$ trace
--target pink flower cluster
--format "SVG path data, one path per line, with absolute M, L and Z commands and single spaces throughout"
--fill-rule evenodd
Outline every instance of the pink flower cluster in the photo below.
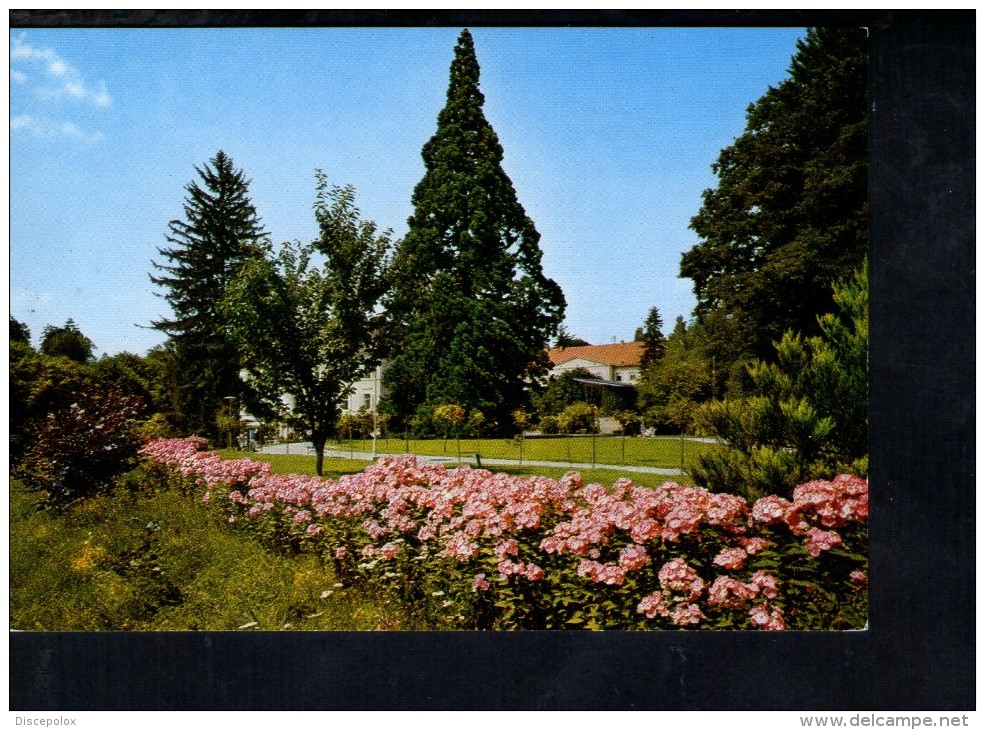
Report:
M 576 472 L 557 480 L 541 477 L 519 477 L 462 466 L 455 469 L 419 462 L 413 457 L 383 458 L 363 471 L 334 480 L 272 474 L 268 464 L 247 459 L 223 460 L 216 453 L 202 452 L 204 439 L 157 440 L 144 446 L 141 454 L 192 481 L 210 497 L 216 489 L 231 520 L 260 521 L 298 539 L 317 540 L 321 551 L 341 562 L 385 560 L 398 572 L 400 561 L 426 561 L 428 568 L 462 575 L 463 590 L 472 595 L 494 590 L 497 584 L 511 581 L 557 584 L 573 581 L 598 585 L 600 590 L 637 590 L 646 597 L 633 599 L 637 613 L 654 620 L 658 615 L 679 626 L 698 625 L 723 611 L 741 611 L 752 626 L 764 629 L 785 628 L 782 609 L 773 602 L 780 594 L 777 578 L 760 570 L 740 580 L 750 558 L 774 546 L 785 528 L 815 558 L 843 543 L 839 528 L 868 519 L 868 489 L 865 480 L 849 476 L 797 486 L 791 502 L 771 495 L 750 506 L 742 497 L 669 482 L 652 490 L 620 478 L 610 489 L 598 484 L 585 485 Z M 708 540 L 715 551 L 698 560 L 687 553 Z

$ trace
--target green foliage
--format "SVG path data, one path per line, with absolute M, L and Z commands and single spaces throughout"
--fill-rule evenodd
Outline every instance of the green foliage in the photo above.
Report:
M 598 408 L 584 402 L 578 402 L 565 407 L 557 417 L 557 422 L 559 431 L 566 434 L 585 433 L 595 433 L 598 429 Z
M 565 303 L 560 287 L 542 273 L 538 231 L 518 201 L 511 182 L 502 168 L 503 149 L 482 111 L 483 97 L 479 89 L 479 69 L 471 36 L 466 29 L 460 36 L 451 67 L 446 106 L 440 111 L 436 133 L 422 148 L 426 173 L 413 192 L 414 211 L 408 222 L 410 229 L 398 248 L 394 263 L 394 294 L 389 306 L 393 314 L 394 354 L 385 375 L 390 409 L 400 421 L 407 423 L 422 405 L 457 403 L 468 412 L 480 411 L 487 416 L 489 429 L 508 430 L 512 411 L 524 404 L 527 381 L 547 369 L 546 347 L 562 322 Z
M 240 364 L 234 344 L 228 336 L 226 322 L 219 310 L 227 286 L 241 265 L 262 256 L 261 244 L 267 235 L 248 194 L 249 181 L 221 149 L 205 166 L 195 169 L 201 180 L 187 183 L 183 220 L 171 220 L 166 240 L 169 246 L 157 251 L 168 263 L 154 263 L 158 276 L 151 275 L 151 281 L 165 289 L 164 297 L 172 308 L 172 317 L 154 321 L 151 326 L 169 335 L 174 342 L 167 355 L 175 363 L 171 374 L 176 411 L 182 415 L 184 430 L 221 440 L 214 418 L 225 397 L 236 397 L 242 404 L 248 395 L 239 376 Z
M 703 328 L 698 324 L 689 328 L 680 317 L 674 330 L 664 344 L 662 356 L 644 367 L 637 387 L 638 397 L 637 404 L 647 426 L 659 432 L 684 432 L 693 433 L 697 430 L 696 415 L 699 405 L 711 397 L 711 366 L 705 348 Z
M 691 472 L 697 484 L 740 493 L 752 499 L 767 494 L 790 494 L 794 486 L 816 478 L 829 478 L 839 473 L 867 474 L 867 349 L 868 309 L 867 266 L 863 266 L 851 279 L 835 287 L 834 299 L 842 312 L 819 317 L 823 336 L 804 338 L 789 331 L 776 346 L 775 363 L 755 362 L 748 368 L 753 387 L 752 395 L 739 400 L 717 401 L 706 406 L 701 415 L 710 430 L 729 446 L 729 450 L 703 455 Z
M 127 394 L 114 384 L 95 379 L 84 367 L 64 358 L 42 356 L 21 359 L 12 370 L 14 398 L 23 409 L 12 424 L 12 441 L 13 471 L 28 489 L 42 493 L 46 507 L 61 508 L 73 501 L 107 489 L 115 476 L 132 467 L 137 447 L 136 426 L 146 407 L 137 397 Z
M 11 315 L 9 318 L 9 341 L 23 343 L 30 345 L 30 341 L 31 335 L 30 330 L 27 325 L 18 321 Z
M 830 282 L 846 277 L 860 265 L 867 249 L 867 56 L 864 29 L 812 28 L 798 45 L 787 79 L 769 90 L 748 110 L 746 131 L 724 150 L 713 167 L 719 186 L 705 191 L 702 207 L 690 224 L 702 241 L 681 257 L 681 276 L 693 279 L 699 320 L 709 328 L 709 344 L 724 369 L 746 352 L 764 360 L 773 356 L 772 344 L 788 329 L 809 336 L 820 335 L 817 316 L 832 309 Z
M 542 418 L 546 416 L 557 416 L 568 406 L 575 403 L 587 401 L 589 387 L 583 383 L 577 382 L 577 379 L 598 380 L 600 379 L 585 368 L 573 368 L 551 378 L 543 389 L 531 394 L 531 403 L 538 415 Z
M 312 443 L 320 465 L 326 440 L 335 432 L 340 400 L 348 394 L 353 383 L 369 374 L 379 364 L 379 333 L 383 322 L 378 306 L 387 289 L 387 271 L 390 233 L 377 234 L 375 223 L 360 220 L 352 186 L 329 187 L 326 177 L 318 171 L 315 211 L 320 236 L 310 244 L 284 243 L 279 253 L 248 260 L 230 283 L 220 308 L 247 374 L 251 397 L 266 411 L 275 414 Z M 323 256 L 321 268 L 314 261 Z
M 75 322 L 70 317 L 62 327 L 46 326 L 43 331 L 40 351 L 46 355 L 54 357 L 64 357 L 77 363 L 83 364 L 92 361 L 94 344 L 89 338 L 82 334 Z

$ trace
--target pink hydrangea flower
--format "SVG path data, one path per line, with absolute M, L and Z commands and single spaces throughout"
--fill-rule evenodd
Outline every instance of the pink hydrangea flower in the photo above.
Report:
M 695 603 L 678 605 L 671 614 L 671 619 L 675 625 L 681 626 L 697 624 L 707 618 Z
M 637 544 L 630 544 L 621 550 L 618 558 L 618 562 L 621 567 L 628 571 L 633 571 L 638 570 L 645 566 L 649 561 L 649 557 L 645 548 Z
M 479 573 L 473 578 L 472 587 L 473 592 L 486 591 L 490 589 L 490 585 L 488 582 L 484 573 Z
M 744 567 L 747 556 L 746 551 L 741 548 L 731 548 L 719 552 L 713 560 L 713 564 L 728 570 L 739 570 Z
M 825 531 L 813 526 L 806 533 L 804 544 L 807 551 L 812 557 L 818 557 L 821 553 L 843 544 L 842 536 L 837 531 Z
M 750 600 L 758 595 L 760 589 L 754 584 L 747 584 L 727 576 L 718 576 L 709 590 L 708 605 L 713 606 L 720 606 L 724 608 L 740 608 Z
M 763 571 L 758 571 L 750 577 L 750 583 L 756 586 L 764 597 L 771 599 L 776 598 L 779 594 L 777 579 L 773 576 Z
M 637 612 L 645 615 L 647 618 L 652 619 L 659 615 L 665 617 L 669 616 L 670 612 L 666 598 L 663 593 L 658 591 L 650 594 L 642 599 L 637 607 Z
M 705 584 L 696 571 L 687 564 L 683 559 L 676 558 L 663 565 L 658 574 L 661 586 L 666 591 L 684 594 L 686 601 L 694 601 L 699 597 L 705 588 Z
M 749 617 L 752 624 L 757 628 L 764 630 L 776 631 L 783 630 L 787 628 L 783 618 L 783 611 L 777 607 L 770 607 L 765 604 L 758 604 L 749 611 Z

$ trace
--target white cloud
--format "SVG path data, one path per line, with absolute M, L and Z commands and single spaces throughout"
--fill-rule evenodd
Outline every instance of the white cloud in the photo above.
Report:
M 100 81 L 93 85 L 87 82 L 83 75 L 53 49 L 32 46 L 25 39 L 25 33 L 12 38 L 10 49 L 11 79 L 22 83 L 28 79 L 24 71 L 14 68 L 15 64 L 39 67 L 43 73 L 44 82 L 34 90 L 38 95 L 46 99 L 66 98 L 86 102 L 102 108 L 111 106 L 112 99 L 104 82 Z
M 65 138 L 88 143 L 96 143 L 102 139 L 102 134 L 95 132 L 88 132 L 71 121 L 54 122 L 50 120 L 38 119 L 27 114 L 20 114 L 10 118 L 10 127 L 11 133 L 28 133 L 34 138 L 47 140 Z

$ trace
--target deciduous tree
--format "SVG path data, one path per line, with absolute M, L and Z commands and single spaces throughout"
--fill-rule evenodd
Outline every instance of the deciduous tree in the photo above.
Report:
M 316 453 L 316 472 L 321 475 L 325 443 L 334 432 L 340 411 L 340 401 L 349 393 L 354 382 L 366 376 L 379 364 L 379 334 L 383 315 L 378 307 L 387 289 L 387 264 L 391 244 L 389 231 L 377 235 L 374 222 L 360 220 L 352 186 L 330 188 L 324 175 L 318 172 L 315 211 L 320 237 L 308 245 L 285 243 L 278 254 L 247 261 L 228 288 L 221 310 L 229 325 L 243 365 L 248 373 L 247 382 L 258 401 L 310 441 Z

